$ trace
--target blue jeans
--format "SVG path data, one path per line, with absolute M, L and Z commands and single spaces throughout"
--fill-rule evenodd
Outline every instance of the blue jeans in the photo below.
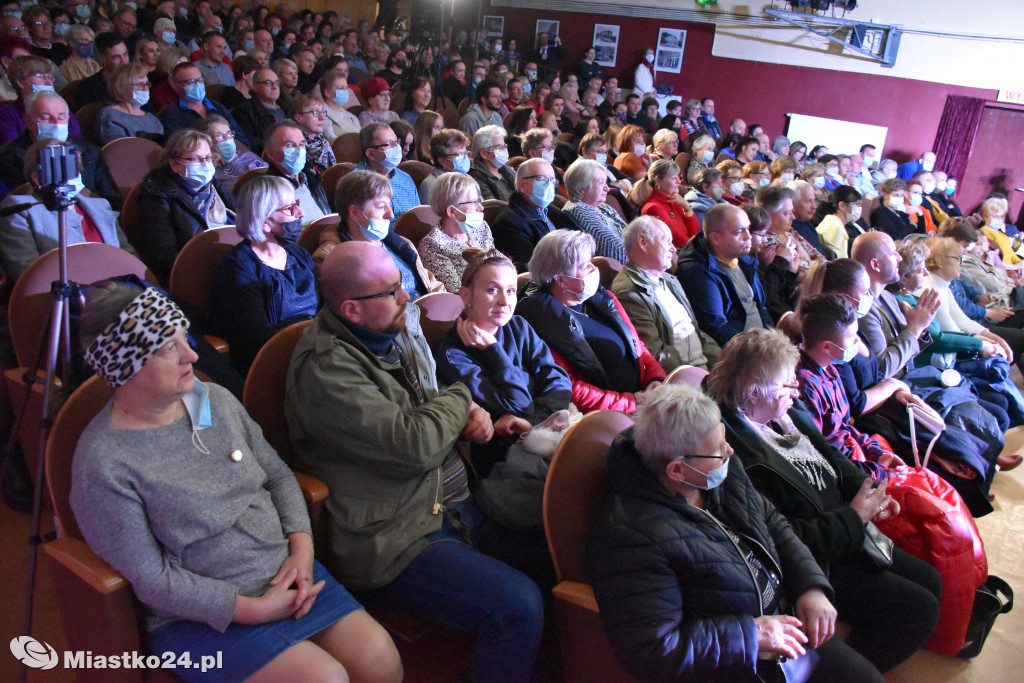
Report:
M 370 593 L 374 599 L 456 630 L 475 634 L 470 674 L 473 681 L 529 681 L 543 630 L 543 598 L 537 585 L 522 572 L 491 556 L 537 555 L 537 536 L 543 542 L 543 534 L 527 534 L 506 529 L 486 520 L 471 501 L 453 506 L 471 533 L 479 551 L 463 543 L 449 519 L 445 519 L 442 529 L 426 538 L 432 543 L 393 582 Z

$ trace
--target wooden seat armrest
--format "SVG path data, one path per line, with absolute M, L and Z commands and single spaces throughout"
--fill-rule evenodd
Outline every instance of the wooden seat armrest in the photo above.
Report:
M 229 353 L 229 345 L 224 339 L 214 335 L 208 334 L 204 334 L 204 339 L 222 356 L 227 360 Z
M 592 589 L 589 584 L 571 581 L 562 581 L 553 588 L 552 592 L 555 599 L 564 601 L 594 612 L 599 614 L 599 609 Z
M 87 544 L 78 539 L 70 537 L 62 537 L 42 546 L 51 559 L 76 576 L 98 593 L 105 595 L 131 589 L 130 582 L 96 555 Z

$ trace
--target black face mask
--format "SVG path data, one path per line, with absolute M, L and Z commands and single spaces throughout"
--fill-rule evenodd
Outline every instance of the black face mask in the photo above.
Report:
M 394 64 L 397 68 L 402 69 L 406 68 L 407 64 L 406 60 L 395 60 Z
M 283 234 L 279 236 L 283 241 L 294 244 L 296 243 L 303 230 L 303 227 L 301 219 L 296 219 L 291 221 L 277 223 L 281 226 Z

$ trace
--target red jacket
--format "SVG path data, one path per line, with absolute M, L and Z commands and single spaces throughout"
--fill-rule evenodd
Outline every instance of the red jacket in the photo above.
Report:
M 681 205 L 673 201 L 667 196 L 655 190 L 644 205 L 641 214 L 651 216 L 663 221 L 670 229 L 673 239 L 673 245 L 677 248 L 681 248 L 695 235 L 701 231 L 701 223 L 695 214 L 685 216 Z

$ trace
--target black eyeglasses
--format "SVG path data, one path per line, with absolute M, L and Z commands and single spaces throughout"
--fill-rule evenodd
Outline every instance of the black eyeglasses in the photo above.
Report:
M 375 294 L 356 297 L 350 297 L 350 300 L 356 301 L 376 299 L 378 298 L 393 297 L 397 303 L 398 296 L 398 292 L 402 290 L 402 285 L 399 283 L 394 289 L 387 291 Z

